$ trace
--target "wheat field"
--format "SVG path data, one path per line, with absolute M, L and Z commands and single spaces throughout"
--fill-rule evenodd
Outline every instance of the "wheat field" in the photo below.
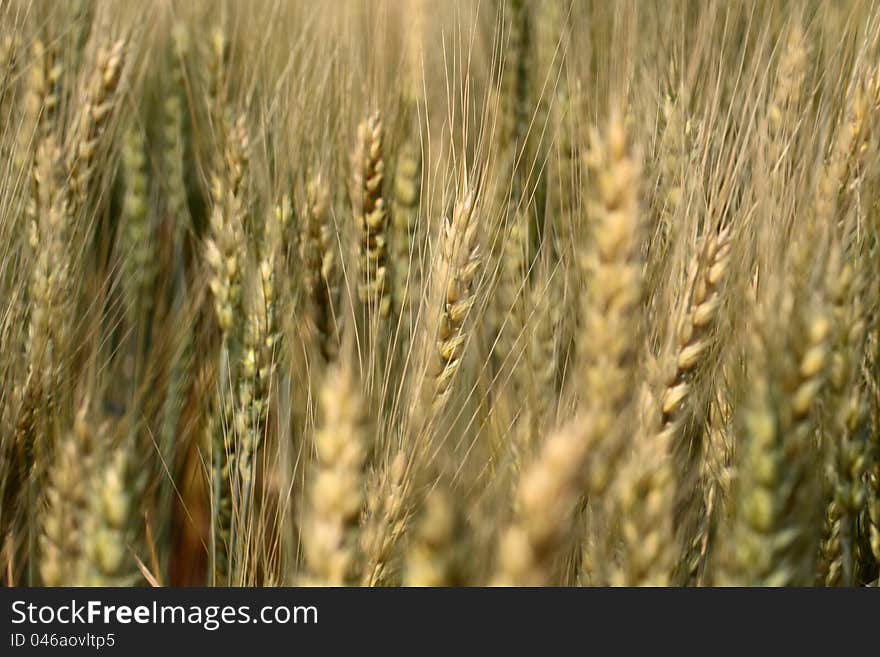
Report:
M 4 585 L 221 586 L 878 586 L 880 558 L 880 4 L 874 0 L 589 1 L 467 0 L 156 0 L 4 0 L 0 7 L 0 579 Z

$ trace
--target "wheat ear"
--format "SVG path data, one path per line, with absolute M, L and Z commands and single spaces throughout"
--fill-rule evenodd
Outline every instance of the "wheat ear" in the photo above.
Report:
M 365 562 L 361 584 L 365 586 L 376 586 L 389 581 L 393 570 L 391 563 L 399 540 L 405 535 L 410 517 L 408 498 L 410 493 L 406 453 L 400 450 L 391 461 L 372 474 L 366 485 L 366 503 L 360 539 Z
M 460 514 L 456 508 L 449 491 L 438 484 L 428 494 L 411 543 L 406 554 L 404 584 L 408 586 L 424 587 L 455 586 L 463 583 L 461 544 L 462 527 Z
M 360 300 L 374 313 L 378 313 L 379 318 L 387 318 L 391 309 L 391 279 L 389 275 L 387 213 L 383 196 L 384 167 L 383 150 L 383 126 L 380 116 L 377 111 L 358 126 L 356 145 L 351 158 L 351 202 L 359 235 L 358 256 L 361 269 L 358 288 Z
M 519 515 L 502 537 L 496 583 L 540 585 L 553 582 L 558 562 L 573 531 L 575 507 L 585 495 L 599 500 L 611 481 L 615 466 L 626 446 L 624 438 L 633 399 L 633 364 L 639 329 L 634 316 L 641 300 L 641 233 L 642 217 L 638 187 L 640 166 L 631 150 L 625 130 L 617 117 L 612 117 L 603 135 L 594 130 L 587 162 L 592 174 L 592 197 L 588 208 L 593 234 L 583 262 L 589 284 L 583 298 L 585 326 L 581 330 L 580 354 L 584 390 L 580 417 L 547 439 L 535 461 L 525 469 L 517 490 Z
M 102 466 L 96 471 L 89 500 L 85 525 L 87 529 L 84 537 L 85 581 L 89 586 L 113 586 L 130 585 L 135 577 L 134 565 L 130 558 L 132 538 L 132 522 L 139 498 L 134 492 L 140 488 L 137 482 L 132 461 L 132 444 L 124 443 L 110 450 L 109 455 L 101 457 L 103 461 Z
M 480 224 L 475 209 L 475 196 L 466 190 L 455 204 L 451 219 L 444 219 L 440 253 L 432 272 L 422 333 L 422 354 L 425 361 L 420 395 L 416 402 L 410 424 L 411 431 L 419 435 L 429 427 L 435 418 L 445 407 L 453 390 L 452 384 L 458 371 L 467 337 L 463 327 L 475 300 L 475 280 L 481 264 L 481 255 L 478 241 Z
M 255 460 L 263 443 L 267 428 L 270 397 L 281 333 L 277 322 L 276 263 L 281 257 L 282 212 L 278 206 L 266 215 L 255 279 L 255 289 L 251 297 L 242 338 L 240 362 L 238 369 L 238 401 L 235 431 L 239 438 L 235 451 L 235 494 L 238 499 L 235 536 L 241 541 L 250 534 L 250 529 Z M 248 554 L 246 543 L 231 546 L 236 550 L 237 581 L 246 582 L 244 575 L 245 558 Z
M 133 323 L 137 323 L 149 316 L 152 300 L 152 288 L 155 272 L 155 241 L 148 211 L 148 180 L 147 176 L 144 138 L 137 128 L 132 128 L 126 134 L 123 142 L 122 161 L 125 189 L 122 212 L 124 228 L 123 239 L 123 281 L 126 299 Z
M 693 416 L 692 389 L 708 378 L 706 364 L 711 362 L 718 338 L 716 325 L 723 300 L 724 286 L 728 271 L 731 247 L 729 230 L 725 229 L 717 234 L 708 236 L 698 262 L 696 277 L 685 315 L 677 336 L 674 372 L 668 380 L 661 398 L 661 439 L 668 441 L 679 472 L 674 513 L 679 536 L 684 551 L 682 568 L 691 582 L 702 565 L 702 546 L 710 529 L 711 519 L 707 514 L 712 505 L 707 502 L 706 495 L 715 495 L 705 489 L 713 485 L 713 474 L 708 474 L 709 481 L 702 481 L 704 494 L 694 500 L 693 489 L 707 473 L 703 459 L 708 447 L 701 444 L 691 432 L 685 431 L 685 426 Z
M 775 348 L 766 336 L 754 335 L 751 361 L 755 366 L 753 386 L 741 420 L 744 443 L 739 449 L 738 477 L 733 492 L 730 533 L 726 536 L 729 549 L 719 580 L 720 584 L 774 586 L 807 585 L 813 581 L 815 563 L 813 531 L 817 525 L 814 480 L 818 473 L 810 471 L 814 452 L 812 410 L 823 384 L 828 357 L 829 322 L 818 306 L 803 305 L 799 311 L 794 309 L 790 294 L 785 302 L 795 315 L 782 312 L 783 317 L 796 316 L 799 321 L 786 339 L 787 343 Z
M 46 586 L 78 585 L 83 583 L 85 578 L 85 563 L 83 551 L 86 540 L 85 532 L 87 510 L 92 492 L 90 488 L 93 472 L 93 452 L 96 442 L 96 436 L 86 417 L 86 405 L 78 414 L 72 430 L 68 431 L 60 442 L 49 472 L 45 493 L 45 510 L 42 517 L 42 534 L 39 540 L 40 549 L 39 568 L 42 584 Z
M 309 505 L 306 529 L 303 534 L 303 551 L 309 574 L 306 583 L 334 586 L 348 585 L 356 583 L 359 554 L 358 523 L 363 503 L 364 468 L 366 457 L 367 434 L 365 409 L 361 391 L 351 367 L 351 357 L 347 356 L 328 373 L 320 394 L 321 420 L 315 431 L 315 445 L 317 453 L 316 469 L 309 493 Z
M 209 284 L 214 300 L 214 309 L 222 337 L 220 376 L 218 384 L 218 397 L 206 424 L 212 454 L 213 510 L 213 538 L 214 570 L 217 578 L 224 579 L 228 574 L 228 559 L 232 546 L 233 483 L 231 479 L 237 475 L 234 464 L 236 424 L 232 406 L 238 383 L 238 350 L 240 338 L 236 321 L 240 315 L 243 272 L 247 255 L 244 244 L 245 204 L 241 190 L 248 161 L 248 139 L 243 116 L 236 123 L 226 144 L 221 172 L 214 174 L 211 187 L 212 208 L 210 217 L 209 236 L 205 243 L 205 259 L 209 267 L 211 276 Z
M 125 40 L 119 40 L 112 45 L 109 50 L 102 49 L 98 51 L 95 68 L 88 83 L 84 105 L 77 124 L 69 162 L 71 214 L 75 216 L 85 205 L 95 168 L 95 163 L 102 137 L 105 132 L 112 113 L 118 102 L 118 89 L 123 70 Z
M 418 295 L 421 288 L 421 259 L 417 240 L 418 232 L 418 218 L 422 179 L 422 153 L 418 133 L 414 126 L 409 129 L 405 138 L 397 153 L 395 167 L 392 212 L 392 220 L 394 259 L 393 274 L 395 278 L 392 291 L 395 309 L 404 320 L 404 329 L 410 330 L 410 309 L 417 305 Z M 405 116 L 410 117 L 414 112 L 406 111 Z
M 318 173 L 306 185 L 305 203 L 301 213 L 303 218 L 299 245 L 303 268 L 303 278 L 306 308 L 307 333 L 309 340 L 314 343 L 325 360 L 329 362 L 337 357 L 339 345 L 339 317 L 337 313 L 339 294 L 339 276 L 334 229 L 329 212 L 329 190 L 326 178 Z

